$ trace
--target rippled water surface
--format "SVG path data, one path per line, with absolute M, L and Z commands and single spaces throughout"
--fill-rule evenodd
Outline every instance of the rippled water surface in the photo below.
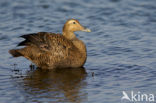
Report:
M 156 0 L 0 0 L 0 103 L 65 103 L 114 103 L 127 102 L 121 101 L 122 91 L 128 92 L 129 96 L 131 91 L 145 93 L 151 93 L 156 95 Z M 24 34 L 43 31 L 52 32 L 56 32 L 58 33 L 62 31 L 62 26 L 68 18 L 74 18 L 79 20 L 81 24 L 86 26 L 92 30 L 92 33 L 76 32 L 77 36 L 87 44 L 88 58 L 84 68 L 53 71 L 45 71 L 43 70 L 30 68 L 30 62 L 24 58 L 13 58 L 8 52 L 9 49 L 15 48 L 18 43 L 22 40 L 24 40 L 18 37 Z

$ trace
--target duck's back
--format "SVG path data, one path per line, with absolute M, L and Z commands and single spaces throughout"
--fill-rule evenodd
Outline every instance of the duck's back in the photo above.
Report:
M 15 56 L 23 56 L 30 60 L 34 63 L 39 67 L 46 68 L 52 68 L 77 67 L 82 67 L 86 59 L 76 46 L 75 46 L 71 40 L 66 39 L 63 35 L 51 33 L 44 32 L 40 32 L 38 33 L 31 34 L 20 36 L 25 39 L 25 40 L 18 44 L 18 46 L 25 46 L 25 47 L 21 49 L 11 50 L 10 53 Z

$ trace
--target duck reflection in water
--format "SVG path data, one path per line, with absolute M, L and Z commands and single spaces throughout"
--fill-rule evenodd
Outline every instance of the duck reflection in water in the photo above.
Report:
M 30 101 L 31 103 L 34 100 L 38 102 L 47 102 L 43 100 L 48 100 L 48 101 L 57 103 L 64 102 L 80 103 L 86 101 L 87 101 L 87 94 L 84 89 L 86 87 L 86 83 L 85 78 L 87 74 L 86 73 L 85 68 L 74 68 L 60 69 L 48 70 L 37 68 L 38 69 L 28 71 L 26 74 L 26 76 L 22 79 L 22 83 L 18 84 L 18 85 L 22 86 L 22 91 L 23 89 L 25 94 L 26 92 L 27 97 Z M 15 78 L 18 79 L 20 78 Z

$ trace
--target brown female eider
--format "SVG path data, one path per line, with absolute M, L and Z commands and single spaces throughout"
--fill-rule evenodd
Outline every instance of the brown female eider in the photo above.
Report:
M 80 24 L 78 20 L 73 19 L 69 19 L 65 24 L 63 28 L 63 32 L 62 35 L 60 34 L 51 33 L 47 32 L 42 32 L 24 35 L 20 37 L 26 39 L 17 45 L 20 46 L 25 46 L 24 48 L 18 49 L 13 49 L 9 51 L 12 56 L 17 57 L 22 56 L 26 58 L 36 64 L 38 67 L 47 69 L 62 68 L 69 68 L 69 67 L 73 68 L 82 67 L 84 64 L 86 60 L 87 56 L 86 51 L 86 47 L 83 41 L 79 40 L 74 33 L 75 31 L 79 31 L 90 32 L 90 29 L 88 29 L 84 27 Z

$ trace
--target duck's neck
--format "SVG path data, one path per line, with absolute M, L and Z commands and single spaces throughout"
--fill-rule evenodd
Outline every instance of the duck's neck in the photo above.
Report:
M 76 34 L 75 36 L 74 32 L 69 32 L 71 31 L 67 32 L 64 32 L 63 30 L 63 36 L 68 39 L 71 40 L 75 40 L 76 38 Z
M 69 40 L 71 40 L 75 46 L 76 47 L 80 50 L 79 51 L 86 55 L 85 52 L 86 54 L 86 47 L 84 43 L 80 40 L 77 38 L 76 39 L 76 34 L 75 36 L 74 32 L 63 32 L 63 36 Z

